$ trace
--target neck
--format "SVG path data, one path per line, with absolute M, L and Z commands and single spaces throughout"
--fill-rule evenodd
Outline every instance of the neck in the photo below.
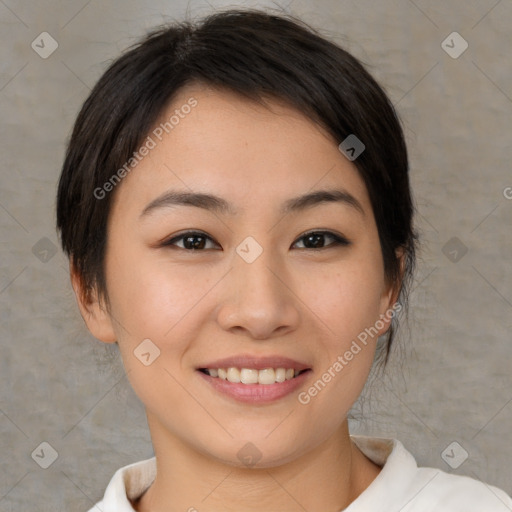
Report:
M 157 461 L 157 476 L 150 488 L 133 505 L 138 512 L 182 512 L 186 511 L 217 512 L 275 510 L 286 512 L 296 512 L 306 510 L 310 512 L 340 511 L 347 507 L 363 492 L 379 473 L 381 468 L 366 457 L 350 439 L 347 419 L 334 434 L 323 443 L 301 457 L 283 465 L 267 468 L 240 468 L 224 464 L 200 453 L 171 435 L 148 413 L 148 419 Z

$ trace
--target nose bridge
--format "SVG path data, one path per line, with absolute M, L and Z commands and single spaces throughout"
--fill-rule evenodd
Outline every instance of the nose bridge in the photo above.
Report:
M 236 277 L 237 295 L 241 298 L 250 297 L 255 307 L 261 301 L 280 301 L 284 300 L 282 286 L 283 288 L 283 282 L 275 276 L 282 271 L 278 270 L 283 268 L 275 248 L 270 247 L 270 243 L 265 243 L 261 245 L 252 237 L 247 237 L 236 249 L 237 254 L 234 260 L 233 264 Z
M 262 246 L 251 237 L 247 238 L 236 249 L 230 274 L 228 292 L 220 308 L 218 319 L 224 329 L 243 329 L 248 331 L 252 337 L 261 339 L 272 335 L 274 331 L 293 326 L 298 322 L 299 316 L 291 290 L 285 284 L 287 280 L 284 269 L 284 263 L 280 262 L 277 251 Z

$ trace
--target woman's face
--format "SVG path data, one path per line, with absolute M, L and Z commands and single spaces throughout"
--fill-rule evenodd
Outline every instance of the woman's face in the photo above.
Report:
M 111 311 L 104 317 L 98 312 L 95 324 L 89 323 L 92 333 L 104 341 L 117 340 L 130 383 L 145 405 L 151 427 L 162 435 L 222 462 L 241 465 L 252 455 L 260 467 L 285 463 L 317 447 L 337 432 L 363 387 L 372 364 L 377 337 L 388 329 L 388 320 L 378 322 L 391 307 L 394 299 L 385 279 L 377 229 L 367 191 L 354 166 L 319 127 L 295 110 L 272 101 L 273 112 L 230 93 L 197 86 L 182 89 L 160 121 L 166 122 L 177 108 L 182 114 L 173 128 L 149 133 L 156 145 L 118 185 L 108 224 L 106 272 Z M 156 199 L 170 193 L 207 194 L 220 199 L 203 199 L 195 205 Z M 272 383 L 236 384 L 238 370 L 227 371 L 229 380 L 207 375 L 200 369 L 247 368 L 240 378 Z M 325 190 L 340 191 L 337 201 L 297 200 L 302 196 Z M 379 334 L 362 343 L 361 333 L 377 324 Z M 280 369 L 306 370 L 292 380 Z M 180 110 L 192 96 L 198 101 L 194 108 Z M 180 237 L 190 231 L 200 234 Z

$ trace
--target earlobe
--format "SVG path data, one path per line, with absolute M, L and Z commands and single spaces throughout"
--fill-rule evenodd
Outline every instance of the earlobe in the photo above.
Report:
M 70 276 L 71 282 L 77 301 L 81 315 L 88 329 L 95 338 L 106 343 L 113 343 L 117 341 L 117 337 L 114 331 L 110 315 L 103 304 L 102 305 L 96 290 L 91 291 L 85 289 L 84 284 L 73 264 L 70 260 Z
M 390 287 L 387 292 L 383 295 L 381 305 L 382 303 L 379 320 L 376 322 L 376 326 L 379 330 L 378 337 L 382 336 L 389 330 L 393 316 L 393 307 L 396 301 L 393 300 L 393 298 L 396 294 L 394 290 L 394 287 Z
M 396 250 L 396 256 L 400 261 L 400 274 L 398 282 L 388 284 L 382 296 L 382 308 L 380 317 L 380 321 L 384 323 L 383 329 L 380 329 L 379 336 L 384 335 L 390 328 L 392 318 L 394 317 L 397 311 L 395 309 L 400 293 L 401 286 L 403 279 L 405 268 L 405 251 L 401 247 Z

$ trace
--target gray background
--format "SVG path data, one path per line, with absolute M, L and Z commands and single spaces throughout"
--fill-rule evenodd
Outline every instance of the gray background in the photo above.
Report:
M 510 269 L 512 209 L 511 149 L 512 75 L 509 52 L 512 47 L 512 4 L 511 0 L 453 1 L 294 1 L 282 2 L 280 6 L 310 23 L 366 62 L 401 113 L 410 150 L 412 180 L 419 214 L 417 220 L 423 244 L 411 302 L 409 328 L 403 330 L 386 373 L 363 396 L 351 425 L 352 433 L 397 437 L 416 456 L 418 463 L 483 480 L 512 493 L 512 376 L 512 273 Z M 125 378 L 118 354 L 90 336 L 79 314 L 55 232 L 54 198 L 65 146 L 77 111 L 110 60 L 155 24 L 189 15 L 195 18 L 227 5 L 277 6 L 269 2 L 131 1 L 120 2 L 92 0 L 25 2 L 17 0 L 0 0 L 0 110 L 1 114 L 0 269 L 1 343 L 0 372 L 0 511 L 22 510 L 85 511 L 102 496 L 107 483 L 118 467 L 153 455 L 144 411 Z M 455 440 L 468 452 L 468 459 L 454 470 L 440 454 Z M 45 31 L 59 43 L 56 51 L 44 60 L 30 46 Z M 441 45 L 456 30 L 470 45 L 458 58 L 452 58 Z M 30 455 L 45 441 L 59 454 L 47 470 L 38 466 L 44 458 Z M 453 37 L 446 42 L 456 51 L 462 47 Z M 460 447 L 448 454 L 460 457 Z

